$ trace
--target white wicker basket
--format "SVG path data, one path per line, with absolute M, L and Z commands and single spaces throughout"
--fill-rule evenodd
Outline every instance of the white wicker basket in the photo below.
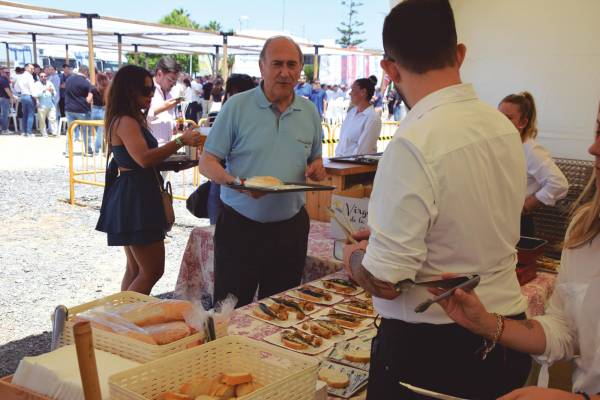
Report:
M 95 348 L 112 353 L 137 362 L 143 363 L 157 359 L 186 349 L 195 346 L 203 341 L 204 337 L 204 333 L 197 333 L 171 343 L 163 345 L 153 345 L 111 332 L 97 329 L 93 329 L 93 340 Z M 155 301 L 158 299 L 134 292 L 125 291 L 74 307 L 68 310 L 68 319 L 65 323 L 64 329 L 59 340 L 60 347 L 74 343 L 73 332 L 74 319 L 78 314 L 99 306 L 113 306 L 117 305 L 141 302 Z M 217 335 L 226 335 L 226 327 L 217 326 Z
M 111 400 L 156 400 L 161 398 L 162 393 L 169 391 L 177 391 L 183 383 L 192 381 L 195 377 L 202 376 L 212 379 L 225 372 L 251 372 L 255 381 L 265 386 L 249 395 L 238 398 L 246 400 L 313 400 L 315 396 L 316 378 L 318 363 L 316 358 L 302 355 L 259 341 L 240 336 L 232 335 L 166 357 L 114 375 L 109 378 Z

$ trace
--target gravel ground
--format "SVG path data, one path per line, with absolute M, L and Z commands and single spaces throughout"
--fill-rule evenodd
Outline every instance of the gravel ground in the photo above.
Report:
M 50 314 L 59 303 L 70 307 L 120 291 L 120 284 L 125 264 L 125 256 L 121 247 L 107 247 L 105 234 L 95 231 L 103 188 L 89 185 L 76 185 L 75 192 L 78 205 L 72 206 L 67 202 L 69 191 L 67 158 L 63 157 L 64 138 L 28 138 L 12 135 L 2 135 L 0 140 L 0 264 L 2 275 L 0 284 L 0 377 L 14 372 L 22 356 L 42 353 L 49 350 L 51 325 Z M 183 252 L 191 229 L 209 222 L 195 218 L 186 210 L 184 201 L 175 201 L 177 221 L 166 244 L 166 257 L 165 274 L 154 288 L 152 295 L 168 296 L 174 289 Z M 175 185 L 175 193 L 184 189 Z M 192 188 L 189 184 L 186 188 L 188 195 Z M 178 175 L 174 180 L 181 181 Z M 191 180 L 189 171 L 186 176 Z

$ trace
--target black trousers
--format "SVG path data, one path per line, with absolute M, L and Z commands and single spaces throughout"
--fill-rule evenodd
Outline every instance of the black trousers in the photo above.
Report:
M 427 399 L 428 397 L 416 394 L 398 383 L 399 381 L 436 392 L 473 400 L 480 399 L 494 399 L 524 385 L 532 365 L 530 355 L 511 350 L 499 345 L 483 361 L 478 351 L 482 345 L 482 339 L 456 324 L 435 325 L 422 323 L 413 324 L 397 320 L 383 319 L 376 335 L 372 342 L 367 400 L 396 399 Z M 526 315 L 522 314 L 511 318 L 524 320 Z
M 214 237 L 215 286 L 213 299 L 214 303 L 225 298 L 229 292 L 238 298 L 237 308 L 252 302 L 257 288 L 259 289 L 259 299 L 287 290 L 300 284 L 306 257 L 310 223 L 308 215 L 304 207 L 291 219 L 273 223 L 260 223 L 247 218 L 225 205 L 217 220 Z

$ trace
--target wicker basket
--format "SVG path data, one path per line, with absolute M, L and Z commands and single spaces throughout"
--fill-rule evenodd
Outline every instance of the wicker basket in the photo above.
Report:
M 177 391 L 183 383 L 191 381 L 199 375 L 212 379 L 223 372 L 251 372 L 256 382 L 266 386 L 248 395 L 238 398 L 246 400 L 282 400 L 314 400 L 318 362 L 316 358 L 304 356 L 260 341 L 240 336 L 232 335 L 205 344 L 114 375 L 109 378 L 111 400 L 155 400 L 161 398 L 161 394 L 167 391 Z
M 93 328 L 94 347 L 140 363 L 151 361 L 186 349 L 197 345 L 204 337 L 204 333 L 197 333 L 171 343 L 163 345 L 153 345 L 111 332 Z M 99 306 L 113 306 L 141 302 L 156 301 L 156 298 L 133 292 L 125 291 L 74 307 L 69 309 L 68 317 L 59 341 L 60 347 L 74 343 L 73 333 L 74 317 L 83 312 Z M 217 336 L 226 335 L 227 326 L 217 325 Z

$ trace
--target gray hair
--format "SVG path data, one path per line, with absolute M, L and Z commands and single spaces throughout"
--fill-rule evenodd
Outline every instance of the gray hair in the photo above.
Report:
M 298 52 L 300 65 L 304 65 L 304 61 L 303 54 L 299 45 L 291 38 L 287 36 L 281 35 L 277 35 L 271 37 L 266 40 L 261 51 L 259 58 L 260 62 L 264 63 L 266 56 L 266 51 L 268 47 L 272 42 L 276 40 L 283 39 L 288 41 L 294 45 Z
M 79 67 L 79 73 L 84 74 L 88 74 L 89 72 L 89 68 L 85 65 L 81 64 Z

